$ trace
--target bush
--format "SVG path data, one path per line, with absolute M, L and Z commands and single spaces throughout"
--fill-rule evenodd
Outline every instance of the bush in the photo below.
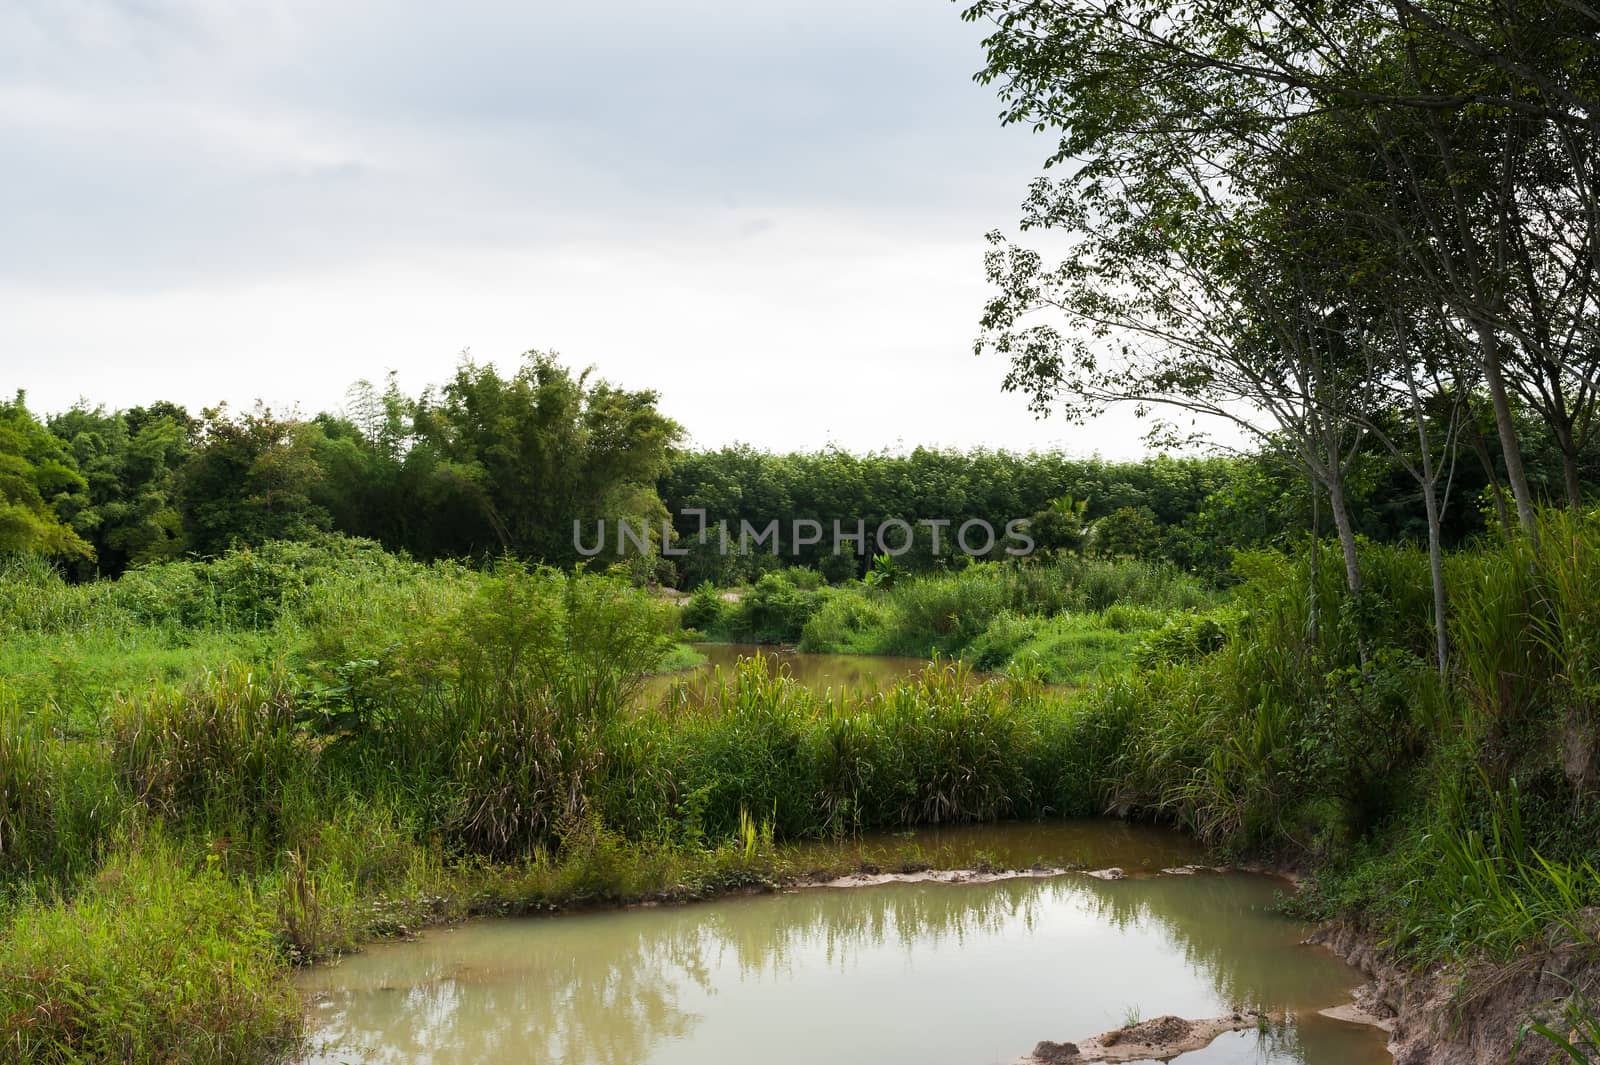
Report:
M 821 606 L 825 593 L 818 590 L 804 590 L 796 586 L 788 575 L 781 573 L 769 573 L 762 576 L 755 586 L 742 597 L 735 611 L 734 630 L 743 638 L 762 643 L 797 643 L 801 638 L 806 623 Z
M 682 608 L 681 622 L 685 627 L 704 633 L 714 632 L 721 625 L 725 605 L 716 586 L 710 582 L 703 582 L 695 588 Z
M 1200 615 L 1190 614 L 1172 618 L 1154 632 L 1149 633 L 1133 652 L 1134 661 L 1142 669 L 1153 669 L 1159 666 L 1193 663 L 1215 652 L 1226 642 L 1232 625 L 1237 623 L 1237 615 L 1213 614 Z

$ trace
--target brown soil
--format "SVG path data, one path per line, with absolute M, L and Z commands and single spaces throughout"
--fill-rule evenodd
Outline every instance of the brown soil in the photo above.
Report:
M 1402 968 L 1366 934 L 1344 923 L 1322 928 L 1310 941 L 1325 945 L 1373 978 L 1357 995 L 1351 1019 L 1374 1023 L 1392 1032 L 1389 1047 L 1397 1065 L 1546 1065 L 1555 1049 L 1540 1038 L 1530 1036 L 1519 1045 L 1519 1030 L 1532 1016 L 1549 1017 L 1574 985 L 1593 991 L 1600 986 L 1600 954 L 1593 942 L 1558 941 L 1507 964 L 1440 967 L 1420 974 Z

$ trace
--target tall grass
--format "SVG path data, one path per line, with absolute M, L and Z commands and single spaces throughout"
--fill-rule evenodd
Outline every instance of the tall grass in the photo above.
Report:
M 169 820 L 196 820 L 216 829 L 249 828 L 273 834 L 285 821 L 285 803 L 298 784 L 314 776 L 316 751 L 296 734 L 296 703 L 288 677 L 281 672 L 257 673 L 247 666 L 233 664 L 181 687 L 164 686 L 121 699 L 107 724 L 110 758 L 131 798 L 155 814 Z
M 301 1025 L 301 1007 L 272 948 L 272 916 L 248 888 L 155 834 L 129 840 L 70 901 L 48 900 L 16 910 L 0 941 L 0 1049 L 5 1059 L 23 1065 L 80 1062 L 157 1062 L 229 1063 L 269 1059 L 293 1046 Z

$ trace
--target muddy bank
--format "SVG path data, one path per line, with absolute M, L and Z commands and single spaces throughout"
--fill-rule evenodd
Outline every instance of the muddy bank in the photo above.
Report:
M 1256 871 L 1213 866 L 1190 865 L 1129 872 L 1120 867 L 1089 869 L 1079 866 L 1036 866 L 1023 869 L 995 869 L 986 867 L 955 869 L 914 868 L 884 872 L 872 866 L 846 875 L 818 874 L 797 879 L 789 886 L 795 888 L 853 888 L 895 883 L 918 883 L 983 884 L 1016 879 L 1049 878 L 1067 875 L 1079 875 L 1101 880 L 1145 879 L 1158 876 L 1182 876 L 1235 871 Z
M 1350 1019 L 1379 1024 L 1391 1033 L 1389 1048 L 1397 1065 L 1546 1065 L 1556 1049 L 1538 1036 L 1529 1036 L 1519 1048 L 1519 1031 L 1530 1018 L 1549 1018 L 1574 985 L 1593 991 L 1600 986 L 1600 950 L 1591 933 L 1586 942 L 1556 941 L 1510 963 L 1444 966 L 1419 974 L 1403 969 L 1368 935 L 1347 923 L 1335 923 L 1314 934 L 1308 942 L 1324 945 L 1370 976 L 1373 981 L 1358 992 Z M 1591 926 L 1600 924 L 1591 915 Z
M 1097 1062 L 1114 1063 L 1147 1060 L 1167 1060 L 1184 1053 L 1204 1048 L 1222 1034 L 1256 1027 L 1264 1019 L 1255 1014 L 1235 1013 L 1224 1017 L 1194 1020 L 1168 1015 L 1129 1025 L 1075 1043 L 1046 1041 L 1038 1043 L 1031 1054 L 1017 1060 L 1016 1065 L 1074 1065 Z

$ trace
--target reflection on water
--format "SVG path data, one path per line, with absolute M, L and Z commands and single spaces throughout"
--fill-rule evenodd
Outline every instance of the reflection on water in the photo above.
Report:
M 1084 819 L 1067 821 L 1013 822 L 950 826 L 928 826 L 901 832 L 874 832 L 846 842 L 799 843 L 790 849 L 798 868 L 852 868 L 872 865 L 889 872 L 918 868 L 961 869 L 987 864 L 1000 869 L 1023 869 L 1038 865 L 1061 868 L 1101 869 L 1118 866 L 1130 874 L 1155 873 L 1163 869 L 1207 861 L 1204 848 L 1188 836 L 1168 830 L 1123 821 Z
M 969 1065 L 1010 1061 L 1042 1038 L 1071 1039 L 1117 1026 L 1128 1012 L 1212 1016 L 1237 1006 L 1287 1009 L 1293 1021 L 1277 1032 L 1228 1035 L 1203 1053 L 1205 1063 L 1274 1062 L 1340 1065 L 1386 1061 L 1381 1033 L 1308 1015 L 1343 999 L 1360 975 L 1322 950 L 1299 945 L 1306 928 L 1270 912 L 1281 883 L 1265 876 L 1227 874 L 1101 881 L 1077 876 L 976 885 L 896 884 L 854 890 L 818 889 L 692 905 L 551 918 L 483 921 L 429 934 L 417 943 L 385 945 L 303 976 L 319 1047 L 311 1060 L 436 1065 L 490 1061 L 532 1061 L 574 1065 L 864 1062 Z
M 830 689 L 837 693 L 887 688 L 903 680 L 917 676 L 931 664 L 926 658 L 803 653 L 768 645 L 705 643 L 693 645 L 708 661 L 692 669 L 648 678 L 641 697 L 653 706 L 668 700 L 677 704 L 700 705 L 706 689 L 714 680 L 719 669 L 726 675 L 731 673 L 741 658 L 750 658 L 759 653 L 764 659 L 770 673 L 786 672 L 802 685 L 819 693 Z

